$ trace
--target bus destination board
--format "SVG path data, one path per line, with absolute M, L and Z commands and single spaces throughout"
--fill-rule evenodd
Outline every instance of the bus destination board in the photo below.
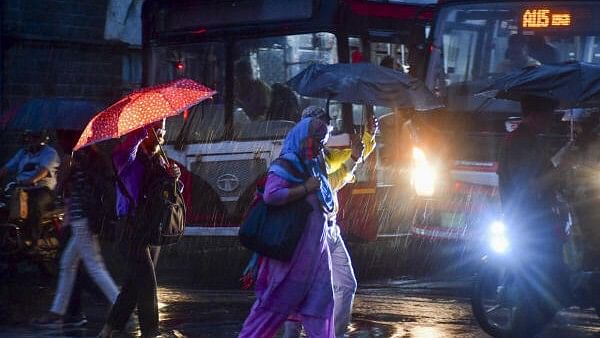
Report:
M 522 19 L 522 28 L 534 29 L 537 28 L 569 28 L 572 24 L 573 19 L 571 13 L 563 10 L 559 11 L 554 11 L 548 8 L 529 8 L 523 10 Z

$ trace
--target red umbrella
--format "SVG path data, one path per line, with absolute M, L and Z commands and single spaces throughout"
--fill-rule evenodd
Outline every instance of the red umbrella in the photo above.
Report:
M 102 141 L 118 137 L 168 117 L 176 115 L 192 106 L 212 97 L 217 92 L 190 79 L 180 79 L 168 83 L 140 89 L 133 92 L 99 113 L 88 123 L 76 145 L 73 149 L 75 151 L 85 146 Z

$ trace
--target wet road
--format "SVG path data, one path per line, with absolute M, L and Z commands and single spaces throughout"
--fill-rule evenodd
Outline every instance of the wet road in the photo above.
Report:
M 354 316 L 349 337 L 406 337 L 421 338 L 454 337 L 486 337 L 473 320 L 467 298 L 463 297 L 467 283 L 462 281 L 451 283 L 444 281 L 429 282 L 405 280 L 400 282 L 382 283 L 362 286 L 358 292 L 354 309 Z M 253 293 L 236 290 L 201 290 L 173 284 L 160 287 L 159 295 L 161 324 L 167 337 L 236 337 L 253 301 Z M 85 310 L 90 322 L 84 329 L 44 330 L 34 330 L 27 323 L 31 318 L 42 313 L 50 305 L 52 293 L 50 286 L 11 282 L 2 286 L 2 315 L 0 323 L 0 337 L 93 337 L 98 331 L 109 307 L 106 303 L 90 297 L 86 298 Z M 591 310 L 582 311 L 574 309 L 560 312 L 553 322 L 539 337 L 600 337 L 600 321 Z M 135 331 L 122 336 L 126 337 L 135 336 Z

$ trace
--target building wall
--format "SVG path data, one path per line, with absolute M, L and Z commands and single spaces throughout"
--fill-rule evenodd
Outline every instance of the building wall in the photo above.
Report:
M 99 100 L 109 103 L 120 96 L 131 85 L 123 81 L 122 65 L 124 58 L 139 54 L 139 50 L 118 42 L 106 41 L 103 36 L 108 0 L 3 0 L 2 45 L 2 111 L 5 112 L 15 108 L 30 98 L 42 96 L 66 96 Z
M 110 0 L 5 0 L 0 2 L 0 65 L 0 127 L 16 113 L 21 105 L 30 99 L 40 97 L 59 96 L 98 100 L 108 104 L 114 101 L 124 93 L 139 85 L 141 81 L 140 67 L 141 53 L 139 47 L 127 45 L 121 42 L 104 40 L 104 33 L 107 9 Z M 18 132 L 0 129 L 0 166 L 18 146 Z

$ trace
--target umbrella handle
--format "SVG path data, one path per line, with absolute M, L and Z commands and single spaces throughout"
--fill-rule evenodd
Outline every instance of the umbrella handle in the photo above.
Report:
M 167 165 L 169 165 L 169 161 L 167 156 L 162 147 L 159 141 L 158 137 L 154 128 L 151 128 L 151 129 L 156 141 L 159 148 L 159 152 L 166 164 Z
M 167 156 L 158 139 L 158 137 L 154 128 L 150 128 L 152 129 L 152 132 L 157 142 L 158 148 L 159 146 L 159 151 L 160 155 L 165 163 L 166 166 L 170 166 L 170 163 Z M 175 177 L 175 181 L 173 195 L 174 197 L 177 193 L 177 189 L 178 189 L 177 183 L 178 179 L 179 178 Z
M 570 141 L 574 141 L 574 122 L 572 117 L 571 116 L 570 123 Z

